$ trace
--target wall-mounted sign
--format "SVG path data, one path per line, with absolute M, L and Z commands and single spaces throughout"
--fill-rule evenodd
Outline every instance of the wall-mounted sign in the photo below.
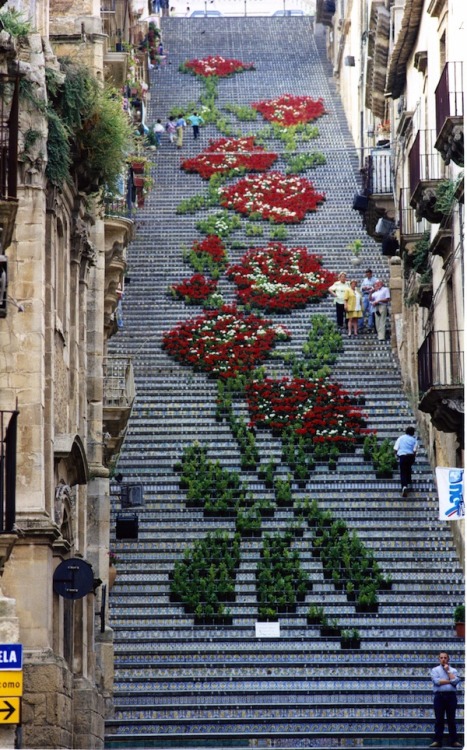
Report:
M 23 695 L 23 671 L 9 672 L 3 670 L 0 674 L 0 696 L 4 697 L 19 696 Z
M 55 571 L 53 578 L 53 585 L 55 593 L 67 599 L 78 599 L 82 598 L 94 590 L 94 577 L 92 568 L 90 564 L 81 558 L 71 558 L 60 563 Z
M 5 724 L 21 724 L 21 699 L 18 697 L 9 697 L 7 698 L 0 698 L 0 725 Z
M 21 670 L 23 662 L 23 648 L 22 644 L 0 644 L 0 670 Z

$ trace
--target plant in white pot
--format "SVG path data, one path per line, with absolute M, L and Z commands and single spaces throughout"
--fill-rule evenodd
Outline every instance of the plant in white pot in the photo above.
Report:
M 359 265 L 361 262 L 361 255 L 363 248 L 363 241 L 360 239 L 356 239 L 348 245 L 347 249 L 351 250 L 352 256 L 351 261 L 352 265 Z

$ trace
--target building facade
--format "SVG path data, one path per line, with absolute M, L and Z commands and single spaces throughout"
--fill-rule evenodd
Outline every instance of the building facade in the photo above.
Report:
M 103 748 L 105 719 L 111 710 L 113 683 L 113 638 L 108 623 L 109 529 L 109 476 L 123 440 L 134 397 L 131 361 L 107 356 L 107 341 L 119 328 L 119 301 L 124 290 L 127 247 L 133 232 L 134 197 L 126 154 L 131 151 L 132 109 L 124 97 L 129 74 L 138 79 L 143 92 L 146 54 L 137 55 L 132 35 L 141 38 L 142 25 L 127 2 L 22 2 L 19 17 L 12 4 L 3 4 L 0 13 L 1 138 L 0 171 L 1 244 L 0 253 L 0 425 L 2 432 L 0 459 L 0 531 L 1 601 L 0 642 L 23 644 L 22 729 L 13 724 L 0 727 L 1 747 Z M 120 122 L 121 197 L 102 198 L 106 189 L 106 170 L 100 167 L 92 130 L 104 125 L 106 111 L 113 126 Z M 84 75 L 99 104 L 90 119 L 63 133 L 63 102 L 59 99 L 67 78 L 77 85 Z M 122 95 L 100 96 L 109 80 Z M 66 141 L 72 150 L 61 152 Z
M 464 119 L 465 7 L 454 0 L 369 0 L 365 2 L 318 0 L 316 21 L 326 27 L 327 51 L 360 157 L 362 184 L 351 208 L 360 212 L 367 233 L 381 243 L 382 254 L 387 256 L 392 302 L 392 345 L 399 359 L 404 386 L 413 406 L 432 466 L 463 466 L 464 434 L 464 284 L 463 273 L 464 229 Z M 463 560 L 464 523 L 460 521 L 451 524 Z

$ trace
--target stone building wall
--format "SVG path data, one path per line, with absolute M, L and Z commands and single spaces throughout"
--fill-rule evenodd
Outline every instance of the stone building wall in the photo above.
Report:
M 48 124 L 42 104 L 47 102 L 45 67 L 59 68 L 57 58 L 64 53 L 87 64 L 102 82 L 104 38 L 101 33 L 100 2 L 40 1 L 29 7 L 32 26 L 38 29 L 16 51 L 31 98 L 20 97 L 18 212 L 12 243 L 7 249 L 10 295 L 25 311 L 10 307 L 6 319 L 0 319 L 0 410 L 18 409 L 16 522 L 20 532 L 2 573 L 0 603 L 0 639 L 24 644 L 24 681 L 22 743 L 23 748 L 103 748 L 104 720 L 111 707 L 113 680 L 113 634 L 108 625 L 99 633 L 102 586 L 108 579 L 109 503 L 108 469 L 103 463 L 103 402 L 102 361 L 105 354 L 104 307 L 106 263 L 104 216 L 77 189 L 73 173 L 69 184 L 59 190 L 49 184 L 46 177 Z M 53 575 L 59 563 L 73 556 L 91 563 L 97 589 L 76 601 L 67 600 L 53 592 Z M 0 747 L 15 747 L 15 727 L 0 727 Z M 38 132 L 36 142 L 26 149 L 26 132 Z M 2 44 L 0 39 L 0 69 L 2 65 Z

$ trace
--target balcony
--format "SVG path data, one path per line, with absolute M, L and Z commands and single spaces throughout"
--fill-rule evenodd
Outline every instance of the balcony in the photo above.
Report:
M 401 248 L 406 251 L 408 255 L 412 254 L 416 243 L 419 242 L 425 233 L 430 231 L 430 224 L 425 218 L 417 218 L 415 210 L 410 205 L 410 190 L 408 187 L 400 189 L 399 198 L 399 219 L 400 241 Z
M 104 329 L 107 340 L 118 331 L 117 312 L 117 307 L 124 285 L 124 278 L 127 267 L 127 247 L 133 236 L 134 222 L 132 215 L 133 208 L 131 202 L 123 197 L 109 196 L 104 198 L 105 216 L 104 222 L 105 232 L 105 280 L 104 303 Z
M 386 219 L 392 222 L 394 218 L 395 208 L 393 192 L 392 152 L 388 147 L 372 148 L 370 155 L 366 158 L 364 167 L 361 171 L 362 177 L 362 193 L 368 197 L 368 204 L 363 217 L 363 222 L 368 235 L 380 242 L 381 236 L 376 231 L 376 226 L 380 218 Z
M 464 124 L 463 120 L 464 104 L 463 64 L 459 62 L 447 62 L 444 68 L 435 92 L 436 118 L 436 131 L 437 135 L 435 147 L 440 153 L 445 164 L 449 164 L 451 160 L 461 167 L 464 167 Z
M 443 214 L 436 209 L 436 191 L 437 187 L 444 176 L 444 169 L 440 155 L 434 148 L 435 138 L 435 130 L 418 130 L 409 153 L 410 193 L 410 205 L 415 209 L 417 220 L 425 218 L 432 223 L 440 223 Z
M 11 243 L 16 217 L 18 205 L 17 194 L 18 144 L 18 113 L 19 91 L 19 76 L 14 77 L 6 74 L 0 74 L 0 86 L 3 92 L 0 101 L 0 252 L 5 252 Z
M 464 377 L 463 366 L 464 358 L 463 343 L 464 331 L 432 331 L 428 335 L 419 350 L 418 355 L 419 409 L 431 415 L 431 421 L 435 428 L 444 432 L 456 434 L 459 443 L 463 448 L 464 432 Z
M 104 358 L 103 363 L 104 391 L 103 414 L 104 449 L 104 462 L 108 467 L 111 462 L 120 452 L 125 436 L 135 397 L 135 388 L 132 358 L 113 355 Z

